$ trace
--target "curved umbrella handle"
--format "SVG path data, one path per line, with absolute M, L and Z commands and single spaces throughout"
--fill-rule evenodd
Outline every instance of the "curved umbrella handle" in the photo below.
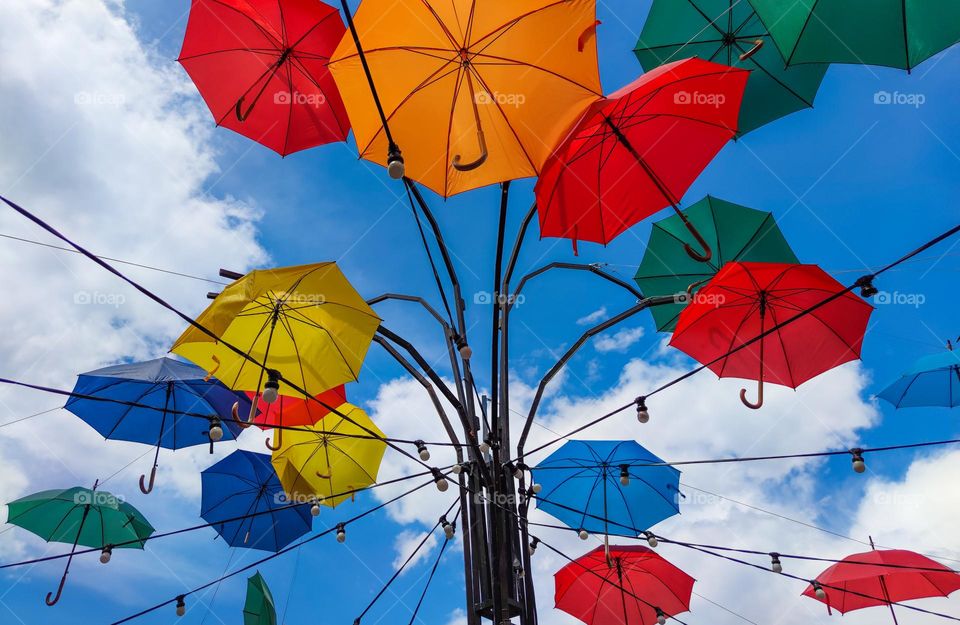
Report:
M 740 55 L 739 57 L 740 61 L 746 61 L 754 55 L 763 47 L 764 43 L 764 39 L 756 39 L 754 43 L 753 47 Z
M 461 163 L 461 155 L 458 154 L 454 156 L 451 163 L 454 169 L 462 172 L 474 170 L 484 164 L 488 157 L 488 152 L 483 130 L 478 128 L 477 137 L 481 152 L 480 156 L 476 160 L 466 163 Z
M 235 106 L 235 114 L 239 122 L 245 122 L 247 118 L 252 111 L 254 105 L 252 105 L 247 109 L 246 113 L 243 112 L 242 107 L 245 96 L 241 96 L 238 100 Z
M 55 605 L 59 600 L 61 596 L 65 583 L 68 571 L 66 569 L 62 576 L 55 594 L 51 592 L 47 593 L 45 600 L 46 605 L 51 606 Z
M 275 451 L 279 450 L 282 446 L 282 429 L 276 429 L 275 427 L 274 441 L 273 445 L 269 436 L 265 441 L 265 447 L 271 451 Z
M 603 23 L 599 20 L 595 20 L 595 22 L 586 28 L 583 31 L 578 38 L 577 43 L 578 52 L 583 52 L 588 39 L 596 35 L 596 30 L 597 26 Z
M 244 421 L 240 420 L 239 415 L 239 402 L 235 402 L 231 409 L 232 418 L 235 422 L 241 429 L 245 429 L 250 427 L 251 423 Z
M 155 464 L 150 472 L 149 483 L 145 485 L 145 475 L 140 475 L 139 486 L 142 493 L 147 494 L 151 493 L 154 487 L 157 469 Z
M 740 398 L 743 404 L 749 408 L 756 410 L 763 406 L 764 400 L 764 383 L 762 379 L 758 381 L 758 397 L 756 403 L 749 401 L 746 397 L 746 389 L 741 389 L 740 394 Z
M 701 254 L 692 248 L 693 247 L 685 242 L 684 249 L 691 258 L 699 262 L 707 262 L 712 259 L 713 253 L 709 245 L 696 228 L 690 221 L 685 218 L 683 220 L 684 224 L 692 235 L 703 249 L 705 253 Z

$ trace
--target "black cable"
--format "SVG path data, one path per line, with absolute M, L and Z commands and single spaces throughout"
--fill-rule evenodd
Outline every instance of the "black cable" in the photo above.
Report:
M 361 513 L 343 522 L 310 537 L 288 546 L 270 555 L 228 573 L 220 577 L 170 599 L 114 622 L 110 625 L 120 625 L 155 611 L 167 605 L 203 590 L 289 552 L 299 548 L 339 529 L 346 525 L 357 521 L 376 512 L 397 501 L 433 483 L 431 480 Z
M 448 318 L 450 327 L 456 327 L 446 294 L 429 245 L 416 207 L 409 187 L 404 185 L 406 193 L 411 210 L 416 222 L 424 249 L 427 255 L 430 266 L 445 310 Z
M 429 574 L 416 606 L 412 613 L 411 618 L 408 625 L 413 625 L 416 619 L 438 567 L 444 553 L 451 540 L 451 539 L 445 537 L 440 549 Z
M 388 589 L 390 586 L 405 569 L 434 533 L 440 526 L 446 515 L 451 513 L 451 512 L 458 502 L 457 498 L 448 508 L 442 517 L 435 523 L 431 529 L 426 532 L 420 542 L 401 565 L 397 568 L 393 574 L 368 604 L 354 620 L 354 625 L 359 625 L 363 618 Z

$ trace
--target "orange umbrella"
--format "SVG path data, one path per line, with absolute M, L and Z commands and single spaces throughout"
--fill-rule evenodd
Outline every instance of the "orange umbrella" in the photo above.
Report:
M 583 110 L 601 94 L 594 32 L 596 20 L 594 0 L 512 0 L 508 2 L 477 2 L 473 0 L 363 0 L 357 12 L 354 22 L 395 143 L 402 149 L 407 176 L 445 196 L 503 181 L 536 175 L 551 150 Z M 352 37 L 344 37 L 331 59 L 330 68 L 345 103 L 361 157 L 386 165 L 389 146 Z

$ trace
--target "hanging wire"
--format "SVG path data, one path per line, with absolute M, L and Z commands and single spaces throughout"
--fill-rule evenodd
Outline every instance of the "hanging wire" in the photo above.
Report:
M 440 549 L 429 574 L 416 606 L 413 611 L 408 625 L 413 625 L 417 618 L 420 609 L 437 570 L 438 566 L 447 547 L 451 541 L 451 539 L 445 537 Z

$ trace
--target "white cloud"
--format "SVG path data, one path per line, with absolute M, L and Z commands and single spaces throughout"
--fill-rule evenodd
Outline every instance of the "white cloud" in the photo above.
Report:
M 393 563 L 393 569 L 399 569 L 410 556 L 414 555 L 403 571 L 408 572 L 430 555 L 438 543 L 436 532 L 431 533 L 422 547 L 418 547 L 424 538 L 425 530 L 403 530 L 395 536 L 395 546 L 396 556 Z
M 607 317 L 607 308 L 604 306 L 576 320 L 576 324 L 581 326 L 594 324 Z
M 644 329 L 640 327 L 621 329 L 611 335 L 601 335 L 594 339 L 593 344 L 594 348 L 601 353 L 616 352 L 625 352 L 642 338 L 644 334 Z
M 451 612 L 445 625 L 466 625 L 467 622 L 466 613 L 463 609 L 458 608 Z

